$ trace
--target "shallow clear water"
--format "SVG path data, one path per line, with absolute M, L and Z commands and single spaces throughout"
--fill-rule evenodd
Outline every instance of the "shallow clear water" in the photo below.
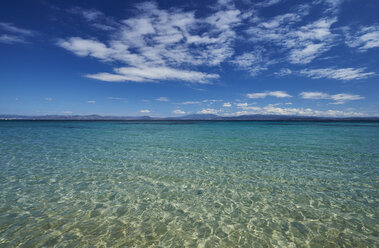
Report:
M 287 122 L 55 122 L 1 121 L 0 129 L 0 247 L 244 247 L 379 247 L 379 123 L 311 123 Z

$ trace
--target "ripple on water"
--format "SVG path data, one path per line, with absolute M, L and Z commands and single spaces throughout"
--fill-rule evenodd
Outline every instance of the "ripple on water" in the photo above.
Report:
M 378 195 L 379 131 L 371 126 L 361 125 L 318 124 L 274 125 L 267 123 L 173 123 L 137 123 L 99 122 L 47 123 L 19 122 L 11 124 L 0 121 L 0 162 L 2 169 L 0 176 L 0 247 L 218 247 L 374 247 L 379 245 Z

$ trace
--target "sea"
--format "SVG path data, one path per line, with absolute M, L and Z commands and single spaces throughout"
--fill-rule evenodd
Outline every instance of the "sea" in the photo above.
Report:
M 0 121 L 0 247 L 289 247 L 379 247 L 379 122 L 284 122 L 240 121 Z

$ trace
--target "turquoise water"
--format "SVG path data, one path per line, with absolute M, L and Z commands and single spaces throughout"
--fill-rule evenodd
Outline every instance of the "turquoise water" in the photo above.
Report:
M 228 122 L 47 122 L 1 121 L 0 129 L 0 247 L 288 247 L 379 247 L 379 123 Z

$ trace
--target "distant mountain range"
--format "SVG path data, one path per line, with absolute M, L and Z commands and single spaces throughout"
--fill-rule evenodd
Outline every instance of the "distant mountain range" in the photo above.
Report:
M 0 120 L 63 120 L 86 121 L 146 121 L 173 120 L 182 121 L 193 120 L 202 121 L 200 120 L 209 121 L 232 121 L 236 120 L 243 121 L 379 121 L 379 117 L 322 117 L 304 116 L 270 115 L 245 115 L 229 117 L 221 116 L 210 114 L 192 114 L 179 117 L 161 117 L 139 116 L 112 116 L 90 115 L 54 115 L 34 116 L 12 115 L 0 115 Z

